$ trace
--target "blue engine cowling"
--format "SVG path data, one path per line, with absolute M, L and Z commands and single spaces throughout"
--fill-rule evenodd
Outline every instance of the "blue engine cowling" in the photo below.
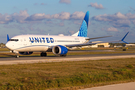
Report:
M 34 52 L 19 52 L 19 54 L 25 55 L 29 55 L 33 53 Z
M 52 52 L 56 55 L 66 55 L 68 51 L 68 50 L 65 46 L 59 45 L 58 46 L 54 46 L 52 49 Z

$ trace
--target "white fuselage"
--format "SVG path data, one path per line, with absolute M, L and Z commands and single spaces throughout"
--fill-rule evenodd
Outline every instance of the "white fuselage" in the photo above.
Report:
M 45 52 L 50 48 L 54 46 L 61 45 L 68 45 L 79 44 L 84 43 L 86 42 L 85 37 L 69 36 L 63 36 L 47 35 L 19 35 L 17 36 L 16 36 L 10 39 L 6 44 L 7 47 L 11 50 L 20 52 L 27 51 L 36 51 Z

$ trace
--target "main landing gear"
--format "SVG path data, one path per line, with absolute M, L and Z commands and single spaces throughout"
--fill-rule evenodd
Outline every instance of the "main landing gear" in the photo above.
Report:
M 19 55 L 14 56 L 17 58 L 19 58 Z
M 42 57 L 46 57 L 47 55 L 47 53 L 45 52 L 43 52 L 39 55 Z
M 62 54 L 64 55 L 60 55 L 60 57 L 66 57 L 66 54 Z

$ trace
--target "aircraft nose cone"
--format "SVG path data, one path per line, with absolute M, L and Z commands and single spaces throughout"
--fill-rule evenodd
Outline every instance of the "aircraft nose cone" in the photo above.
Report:
M 6 45 L 7 48 L 11 49 L 10 45 L 11 46 L 9 43 L 9 42 L 7 42 Z

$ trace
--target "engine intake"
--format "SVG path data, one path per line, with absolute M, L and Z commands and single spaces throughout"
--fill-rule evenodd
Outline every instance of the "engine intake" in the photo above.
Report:
M 59 45 L 58 46 L 54 46 L 52 49 L 52 52 L 56 55 L 66 55 L 68 51 L 68 50 L 65 46 Z

